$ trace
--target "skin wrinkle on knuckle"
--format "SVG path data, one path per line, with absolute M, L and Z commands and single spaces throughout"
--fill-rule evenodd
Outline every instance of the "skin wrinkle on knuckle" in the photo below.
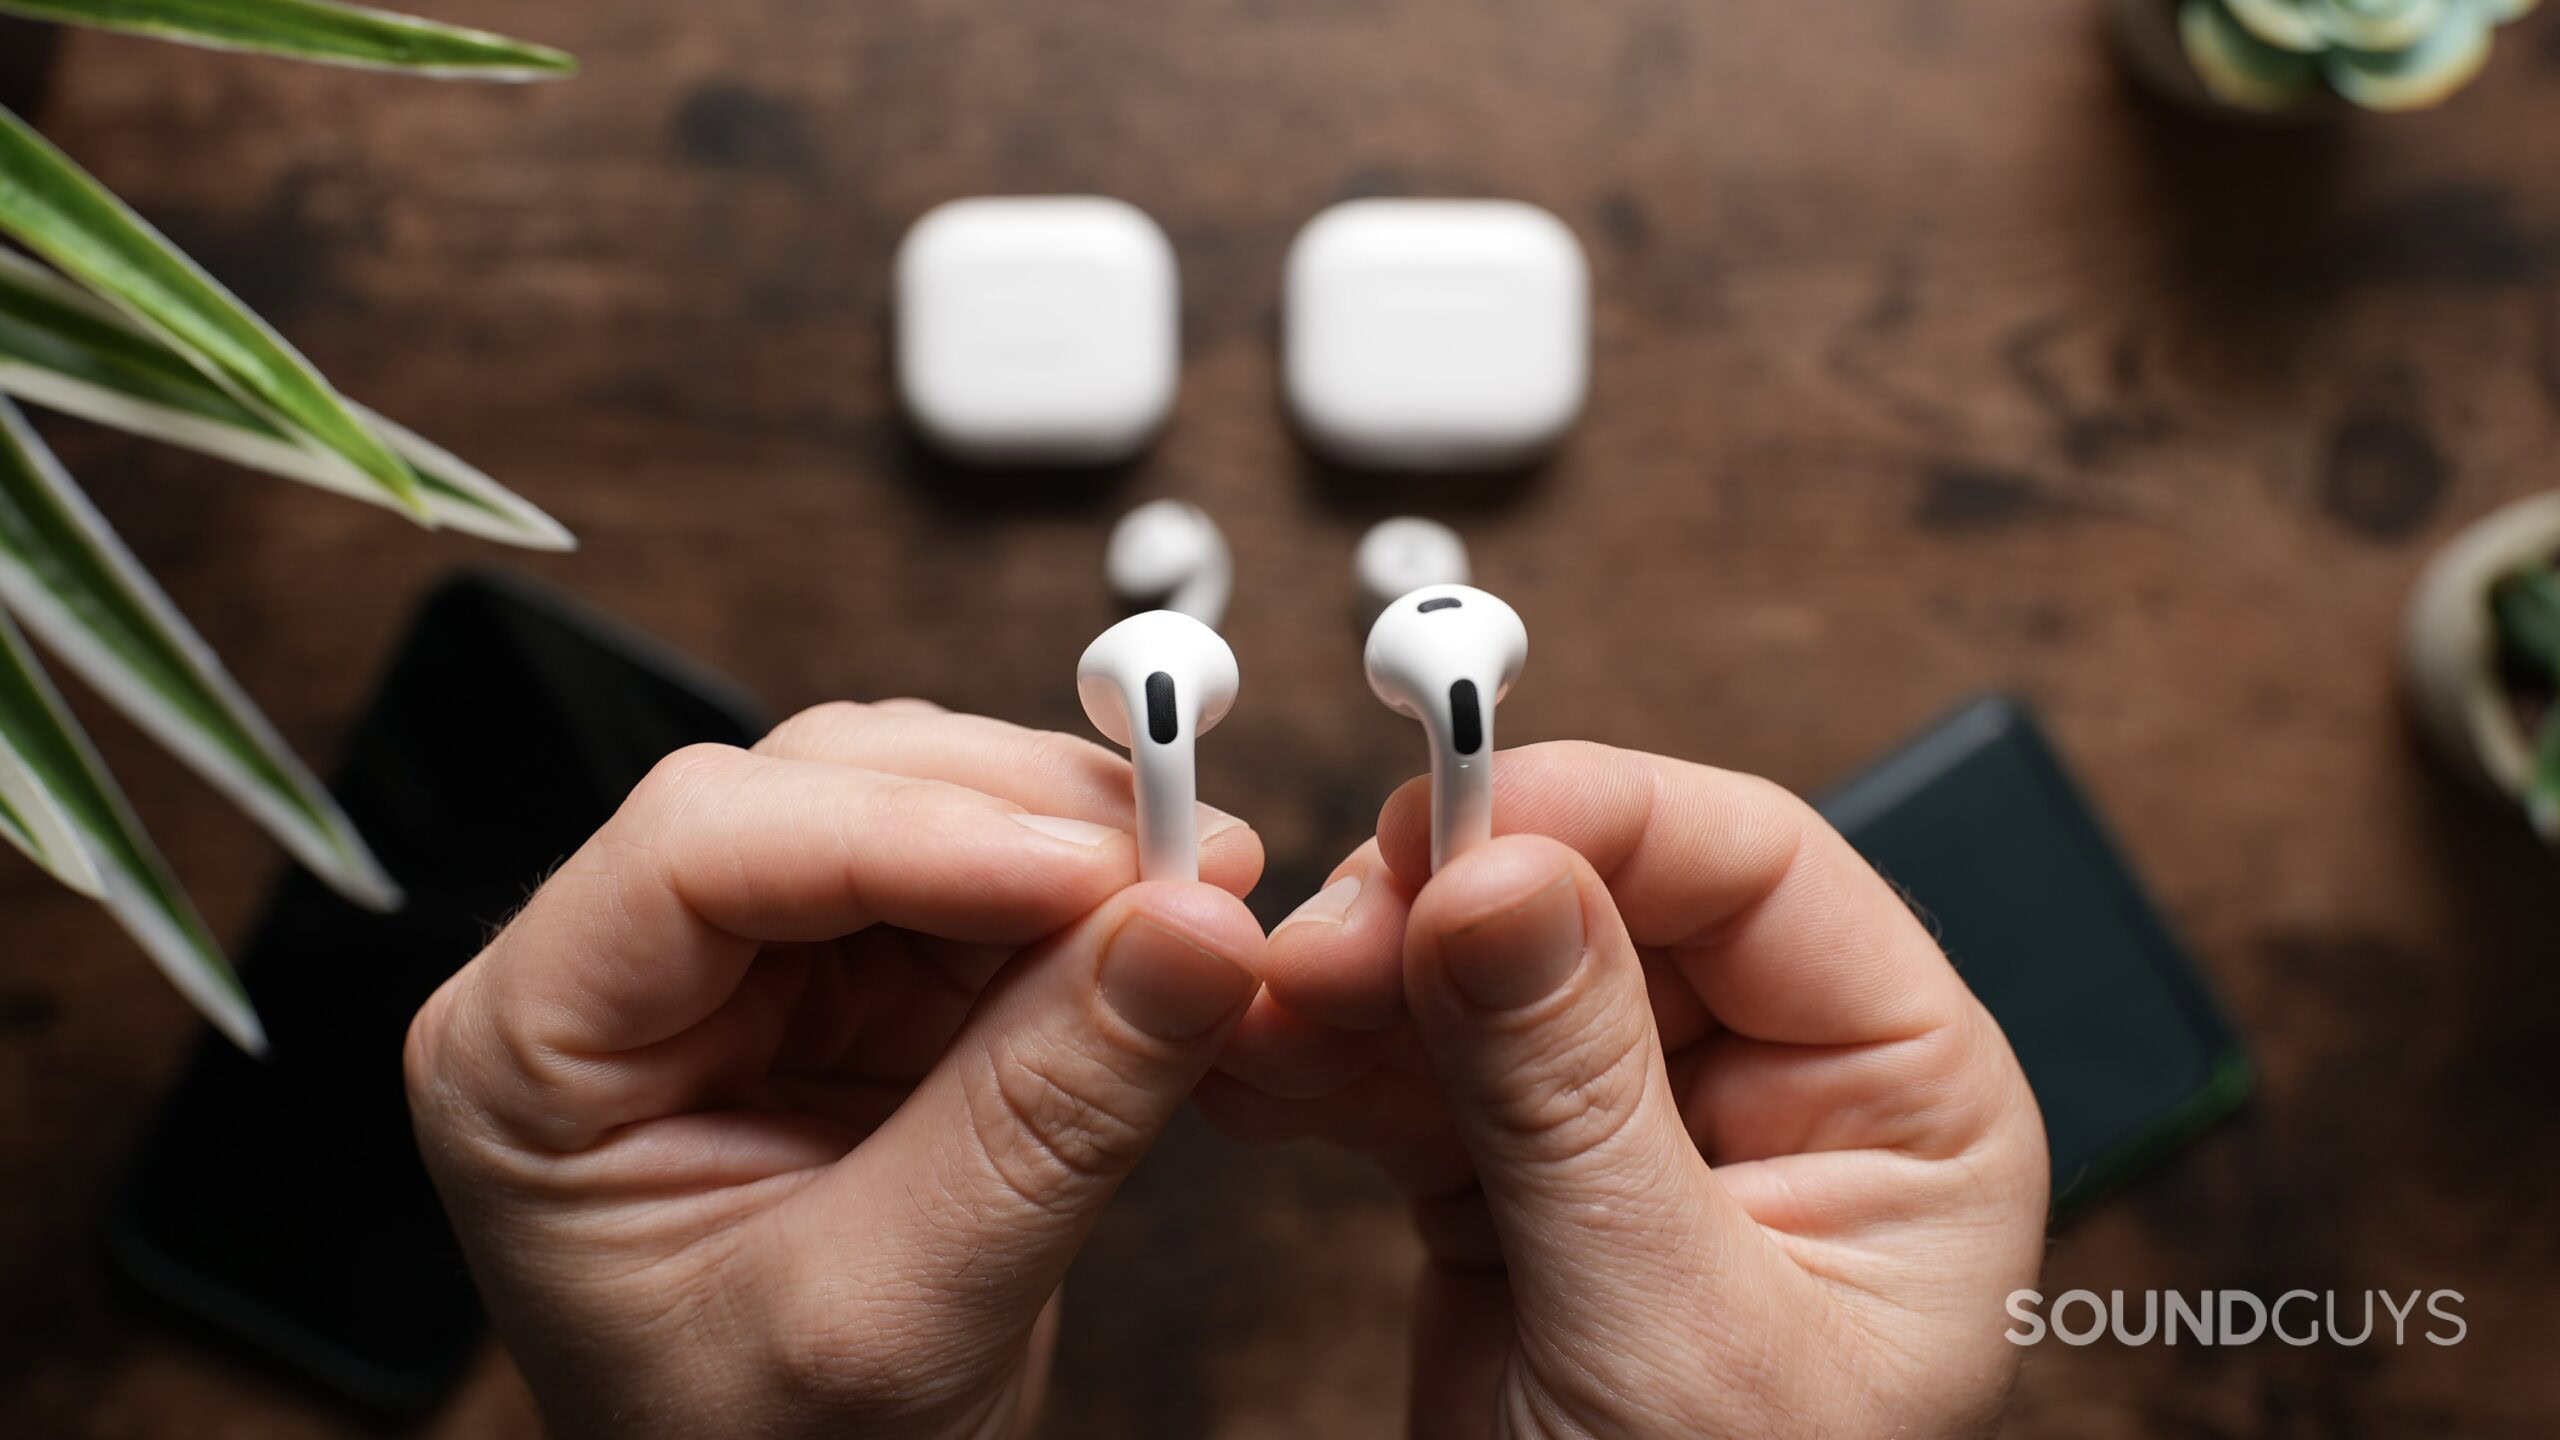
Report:
M 776 1409 L 825 1421 L 845 1433 L 864 1433 L 873 1427 L 944 1413 L 971 1400 L 979 1381 L 947 1326 L 921 1319 L 935 1314 L 929 1302 L 924 1305 L 803 1306 L 788 1308 L 789 1322 L 768 1327 L 758 1367 L 780 1393 L 758 1399 L 751 1412 L 769 1419 Z
M 737 917 L 765 915 L 774 911 L 765 874 L 746 860 L 752 846 L 734 843 L 731 828 L 745 825 L 748 817 L 792 815 L 806 804 L 803 778 L 817 761 L 762 762 L 737 774 L 718 819 L 728 824 L 687 830 L 681 849 L 682 862 L 670 855 L 662 872 L 667 886 L 698 920 L 736 936 L 744 927 L 736 923 Z M 725 904 L 698 903 L 703 896 L 728 896 Z M 845 827 L 837 824 L 831 831 L 842 845 Z
M 564 869 L 545 888 L 559 909 L 583 918 L 577 934 L 554 937 L 553 943 L 575 946 L 623 972 L 625 980 L 645 980 L 647 959 L 666 947 L 665 917 L 643 914 L 632 892 L 633 873 L 674 874 L 671 863 L 660 850 L 622 836 L 599 836 L 593 864 Z M 539 1035 L 565 1035 L 587 1027 L 592 1019 L 561 1000 L 522 1000 L 506 1006 L 512 1029 L 523 1029 Z M 557 965 L 552 955 L 527 953 L 528 939 L 511 930 L 501 955 L 503 967 L 533 969 Z M 670 878 L 665 892 L 688 920 L 707 925 Z
M 850 741 L 863 728 L 872 709 L 852 701 L 829 701 L 801 710 L 779 723 L 754 748 L 756 753 L 778 755 L 822 755 Z
M 1009 856 L 988 850 L 973 822 L 987 815 L 1019 813 L 1019 806 L 950 783 L 887 773 L 878 777 L 859 821 L 839 827 L 838 840 L 845 883 L 858 898 L 866 893 L 860 858 L 885 858 L 904 869 L 910 882 L 932 877 L 937 883 L 913 888 L 962 894 L 984 887 L 989 865 L 1025 864 L 1019 852 Z M 857 906 L 863 916 L 876 919 L 882 911 L 864 898 Z
M 2012 1124 L 2013 1097 L 2000 1074 L 2005 1046 L 1985 1015 L 1960 1015 L 1913 1036 L 1873 1043 L 1875 1051 L 1889 1058 L 1889 1074 L 1848 1114 L 1833 1114 L 1815 1126 L 1814 1136 L 1852 1134 L 1865 1140 L 1854 1148 L 1878 1149 L 1924 1161 L 1947 1161 L 1965 1157 Z
M 450 1043 L 447 1033 L 451 1022 L 449 1013 L 456 979 L 450 978 L 433 992 L 413 1015 L 403 1037 L 402 1068 L 404 1090 L 415 1115 L 446 1101 L 445 1088 L 448 1083 L 445 1059 Z
M 782 1300 L 768 1308 L 761 1345 L 763 1370 L 782 1380 L 798 1411 L 831 1427 L 830 1434 L 1011 1435 L 1031 1320 L 985 1312 L 985 1286 L 958 1286 L 906 1263 L 885 1271 L 849 1277 L 831 1266 L 803 1266 L 786 1282 Z M 914 1211 L 942 1226 L 956 1203 L 947 1195 L 937 1202 L 917 1196 Z M 771 1407 L 761 1404 L 754 1413 L 769 1416 Z
M 680 748 L 658 761 L 634 790 L 624 808 L 634 810 L 648 823 L 642 828 L 671 829 L 681 825 L 689 811 L 700 802 L 706 792 L 730 783 L 755 760 L 746 750 L 705 741 Z
M 593 1137 L 576 1101 L 595 1081 L 598 1062 L 568 1052 L 539 1038 L 536 1027 L 508 1022 L 491 1007 L 482 1005 L 473 1012 L 491 1052 L 504 1060 L 497 1082 L 508 1094 L 475 1096 L 473 1107 L 496 1133 L 510 1142 L 509 1149 L 528 1148 L 555 1155 L 574 1153 Z
M 1124 1168 L 1144 1145 L 1145 1128 L 1084 1092 L 1124 1082 L 1118 1077 L 1070 1076 L 1052 1059 L 1018 1046 L 997 1046 L 969 1069 L 968 1095 L 973 1137 L 986 1170 L 1014 1200 L 1044 1213 L 1064 1213 L 1089 1187 Z
M 1664 812 L 1663 798 L 1667 780 L 1659 763 L 1636 752 L 1583 742 L 1567 742 L 1575 746 L 1577 767 L 1597 771 L 1606 778 L 1601 791 L 1621 785 L 1642 790 L 1643 810 L 1621 832 L 1626 838 L 1617 854 L 1598 857 L 1585 856 L 1612 890 L 1620 876 L 1640 869 L 1649 845 L 1655 842 L 1656 819 Z
M 1134 813 L 1127 793 L 1129 763 L 1083 737 L 1056 731 L 1026 731 L 1024 768 L 1046 775 L 1085 794 L 1099 809 Z
M 481 1099 L 467 1091 L 447 1060 L 451 1050 L 442 1007 L 433 996 L 413 1024 L 404 1047 L 404 1084 L 416 1143 L 430 1173 L 447 1182 L 477 1188 L 502 1173 L 509 1140 Z
M 1756 804 L 1730 807 L 1758 817 L 1745 823 L 1747 828 L 1768 825 L 1767 854 L 1756 856 L 1744 867 L 1751 881 L 1738 900 L 1722 905 L 1722 913 L 1712 916 L 1661 947 L 1675 957 L 1713 952 L 1767 909 L 1806 861 L 1811 824 L 1820 822 L 1802 801 L 1779 786 L 1755 776 L 1738 775 L 1742 788 Z M 1755 847 L 1746 841 L 1730 838 L 1720 846 L 1701 836 L 1682 837 L 1687 848 L 1700 855 L 1752 852 Z M 1780 826 L 1768 823 L 1781 814 L 1791 822 Z M 1727 820 L 1727 828 L 1744 817 L 1737 815 Z M 1711 885 L 1712 877 L 1700 877 Z
M 1478 1096 L 1505 1144 L 1527 1158 L 1550 1165 L 1568 1165 L 1615 1146 L 1641 1113 L 1656 1061 L 1648 1027 L 1635 1027 L 1584 1000 L 1577 985 L 1511 1023 L 1526 1028 L 1543 1023 L 1547 1012 L 1557 1006 L 1579 1005 L 1586 1016 L 1550 1050 Z
M 485 1182 L 519 1184 L 526 1180 L 529 1162 L 537 1174 L 540 1155 L 568 1153 L 579 1131 L 564 1097 L 572 1087 L 554 1075 L 549 1058 L 556 1054 L 531 1040 L 520 1025 L 506 1024 L 472 971 L 465 970 L 432 996 L 412 1030 L 420 1038 L 419 1073 L 407 1077 L 413 1115 L 423 1138 L 431 1133 L 459 1177 Z

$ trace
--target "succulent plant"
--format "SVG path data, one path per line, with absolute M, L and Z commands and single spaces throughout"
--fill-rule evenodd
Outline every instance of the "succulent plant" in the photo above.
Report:
M 2185 53 L 2197 76 L 2216 99 L 2235 107 L 2265 111 L 2287 110 L 2326 86 L 2360 107 L 2375 110 L 2412 110 L 2437 104 L 2466 85 L 2485 64 L 2496 28 L 2532 10 L 2539 0 L 2181 0 L 2177 23 Z
M 2526 795 L 2527 808 L 2536 828 L 2545 838 L 2560 843 L 2560 559 L 2518 570 L 2501 578 L 2491 590 L 2491 605 L 2500 648 L 2500 674 L 2532 739 L 2534 767 Z

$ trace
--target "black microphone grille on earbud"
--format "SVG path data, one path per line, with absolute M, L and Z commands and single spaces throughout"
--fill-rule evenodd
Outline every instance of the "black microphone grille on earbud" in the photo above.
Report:
M 1174 678 L 1167 672 L 1157 671 L 1149 675 L 1144 682 L 1147 711 L 1147 726 L 1149 737 L 1156 745 L 1170 744 L 1179 738 L 1180 731 L 1176 709 L 1176 692 Z

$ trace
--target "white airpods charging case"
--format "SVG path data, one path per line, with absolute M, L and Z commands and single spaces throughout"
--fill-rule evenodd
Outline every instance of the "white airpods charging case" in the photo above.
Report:
M 1160 226 L 1133 206 L 1106 197 L 973 197 L 945 203 L 918 219 L 901 242 L 895 266 L 895 360 L 900 401 L 928 442 L 955 458 L 978 463 L 1104 464 L 1132 458 L 1150 442 L 1171 414 L 1180 376 L 1179 289 L 1175 254 Z
M 1445 470 L 1494 469 L 1531 462 L 1557 444 L 1582 411 L 1590 370 L 1590 282 L 1587 255 L 1569 227 L 1545 209 L 1515 201 L 1378 199 L 1340 203 L 1303 228 L 1288 257 L 1284 311 L 1286 396 L 1296 421 L 1313 447 L 1336 460 L 1370 467 Z

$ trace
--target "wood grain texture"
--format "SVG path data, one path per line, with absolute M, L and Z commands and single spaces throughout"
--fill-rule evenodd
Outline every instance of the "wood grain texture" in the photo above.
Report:
M 273 319 L 350 393 L 423 429 L 561 516 L 586 549 L 528 562 L 285 485 L 68 424 L 49 427 L 102 505 L 304 753 L 326 761 L 412 601 L 456 563 L 516 562 L 730 670 L 777 705 L 912 693 L 1026 722 L 1081 730 L 1069 667 L 1112 612 L 1097 571 L 1108 523 L 1135 498 L 1179 494 L 1220 516 L 1236 549 L 1243 702 L 1203 753 L 1205 795 L 1258 823 L 1273 859 L 1257 908 L 1282 913 L 1352 846 L 1417 759 L 1412 731 L 1366 697 L 1347 603 L 1350 546 L 1368 520 L 1414 507 L 1455 519 L 1538 641 L 1501 738 L 1583 737 L 1703 759 L 1817 789 L 1976 689 L 2010 687 L 2034 699 L 2231 1003 L 2264 1068 L 2254 1110 L 2055 1241 L 2045 1288 L 2460 1289 L 2471 1329 L 2461 1347 L 2040 1348 L 2029 1356 L 2010 1431 L 2028 1437 L 2549 1434 L 2560 1415 L 2560 1068 L 2560 870 L 2425 768 L 2393 708 L 2389 647 L 2401 594 L 2431 544 L 2492 503 L 2552 483 L 2560 370 L 2560 18 L 2511 29 L 2483 81 L 2442 113 L 2296 129 L 2225 130 L 2162 112 L 2130 91 L 2102 46 L 2097 5 L 2043 0 L 1049 0 L 449 2 L 434 11 L 577 51 L 584 78 L 522 91 L 436 86 L 79 35 L 64 42 L 45 128 Z M 1105 1224 L 1072 1287 L 1056 1436 L 1384 1436 L 1395 1432 L 1410 1246 L 1386 1188 L 1321 1153 L 1245 1153 L 1186 1120 Z M 177 999 L 92 911 L 0 856 L 0 1429 L 14 1435 L 341 1435 L 343 1420 L 187 1349 L 118 1308 L 93 1257 L 96 1202 L 193 1026 Z M 1597 277 L 1597 386 L 1586 424 L 1554 464 L 1502 483 L 1418 483 L 1330 470 L 1292 444 L 1276 408 L 1275 287 L 1293 230 L 1330 200 L 1400 193 L 1513 195 L 1551 207 L 1585 237 Z M 1177 422 L 1144 462 L 1105 476 L 972 475 L 920 455 L 895 421 L 884 364 L 889 253 L 912 217 L 962 193 L 1119 194 L 1163 221 L 1184 265 L 1186 372 Z M 220 931 L 238 935 L 279 858 L 206 790 L 101 716 L 108 754 Z M 495 1358 L 430 1435 L 532 1435 L 521 1393 Z

